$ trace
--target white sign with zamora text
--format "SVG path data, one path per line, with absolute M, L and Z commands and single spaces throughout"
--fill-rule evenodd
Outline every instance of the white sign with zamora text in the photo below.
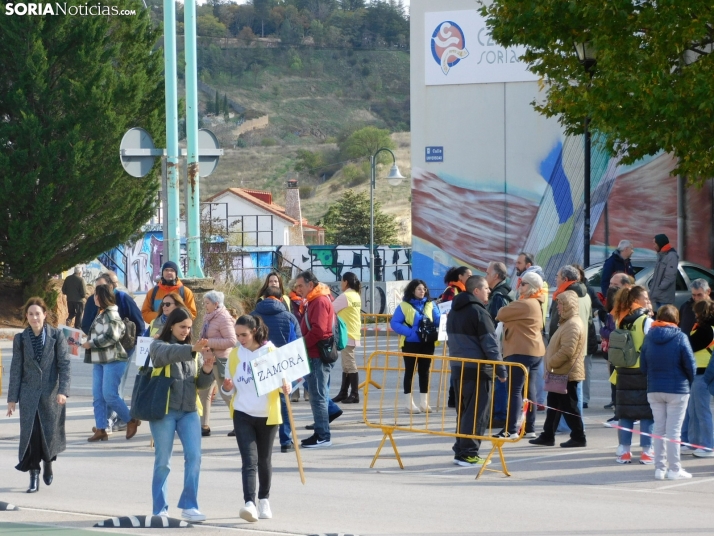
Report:
M 257 395 L 262 396 L 274 390 L 282 387 L 284 378 L 289 383 L 299 379 L 311 372 L 309 366 L 304 340 L 300 338 L 279 348 L 275 348 L 262 354 L 250 362 Z

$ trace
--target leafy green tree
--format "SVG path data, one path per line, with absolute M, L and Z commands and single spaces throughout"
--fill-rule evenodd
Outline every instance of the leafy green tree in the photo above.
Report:
M 370 244 L 370 201 L 367 193 L 347 190 L 339 200 L 332 204 L 319 224 L 326 228 L 326 244 L 347 245 Z M 381 211 L 381 205 L 377 200 L 374 205 L 374 243 L 381 245 L 390 245 L 396 243 L 398 236 L 398 225 L 393 216 L 387 215 Z
M 379 149 L 383 147 L 390 149 L 394 149 L 395 145 L 388 130 L 369 126 L 356 131 L 339 143 L 340 150 L 345 158 L 352 159 L 372 156 Z M 391 157 L 387 154 L 383 153 L 378 156 L 378 162 L 385 163 L 391 161 Z
M 672 153 L 680 160 L 674 174 L 685 175 L 695 183 L 714 176 L 714 124 L 711 119 L 714 108 L 714 56 L 711 52 L 714 39 L 714 9 L 711 0 L 673 0 L 665 2 L 641 1 L 604 2 L 600 0 L 540 0 L 536 3 L 517 0 L 496 0 L 483 10 L 495 40 L 503 46 L 526 45 L 525 59 L 532 71 L 540 75 L 548 91 L 546 100 L 534 103 L 536 110 L 550 117 L 557 117 L 569 134 L 583 133 L 584 117 L 590 117 L 590 127 L 605 135 L 608 149 L 623 156 L 623 163 L 631 164 L 642 157 L 664 151 Z M 574 49 L 574 43 L 589 42 L 597 52 L 597 62 L 589 75 L 579 62 Z
M 325 165 L 325 159 L 323 154 L 319 152 L 314 152 L 303 149 L 298 149 L 297 154 L 296 162 L 294 167 L 295 171 L 305 171 L 310 174 L 314 174 L 314 172 Z
M 212 14 L 198 15 L 196 20 L 197 28 L 197 35 L 207 37 L 225 37 L 227 34 L 227 27 L 222 23 Z
M 161 34 L 154 30 L 148 12 L 140 1 L 117 0 L 118 9 L 136 9 L 137 16 L 57 16 L 33 17 L 9 16 L 0 18 L 0 167 L 4 171 L 0 186 L 0 262 L 8 266 L 12 275 L 27 285 L 26 293 L 44 294 L 49 276 L 89 260 L 129 239 L 153 215 L 159 184 L 156 170 L 142 179 L 131 177 L 124 171 L 117 154 L 122 134 L 131 127 L 143 127 L 150 133 L 158 147 L 164 146 L 164 109 L 163 54 L 155 48 Z M 72 0 L 67 5 L 78 5 L 83 2 Z

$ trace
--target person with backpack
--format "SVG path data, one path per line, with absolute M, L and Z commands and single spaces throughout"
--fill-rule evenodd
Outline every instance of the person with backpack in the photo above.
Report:
M 400 306 L 396 308 L 390 322 L 391 329 L 399 335 L 399 344 L 400 352 L 407 354 L 416 354 L 433 355 L 438 334 L 438 328 L 440 321 L 440 311 L 434 302 L 430 300 L 427 284 L 422 279 L 413 279 L 407 286 Z M 411 356 L 404 356 L 405 371 L 403 385 L 405 397 L 406 411 L 414 413 L 431 411 L 429 400 L 429 381 L 431 358 L 418 358 Z M 415 367 L 418 371 L 420 396 L 420 405 L 416 406 L 412 397 L 412 383 Z
M 333 402 L 354 403 L 359 403 L 359 375 L 355 355 L 355 348 L 361 345 L 361 297 L 360 293 L 361 285 L 359 280 L 353 272 L 347 272 L 342 276 L 341 287 L 342 293 L 333 301 L 333 306 L 339 318 L 346 324 L 348 341 L 346 347 L 341 351 L 342 373 L 342 384 L 338 395 L 332 399 Z M 351 390 L 348 396 L 348 388 Z
M 162 273 L 160 282 L 149 291 L 146 295 L 141 309 L 141 313 L 146 323 L 151 323 L 161 312 L 161 302 L 164 296 L 173 292 L 177 292 L 183 300 L 187 310 L 191 313 L 192 318 L 196 318 L 197 311 L 194 296 L 192 292 L 189 288 L 185 287 L 178 277 L 178 265 L 172 261 L 166 261 L 162 267 Z
M 632 460 L 631 450 L 632 430 L 636 420 L 640 420 L 640 445 L 642 449 L 639 464 L 650 465 L 654 463 L 654 455 L 651 436 L 654 423 L 652 412 L 647 397 L 647 377 L 640 368 L 639 353 L 646 336 L 652 324 L 650 313 L 651 304 L 646 290 L 641 285 L 620 290 L 616 295 L 615 302 L 612 312 L 617 329 L 610 334 L 608 358 L 616 368 L 611 377 L 611 382 L 616 385 L 616 398 L 615 415 L 623 429 L 618 429 L 618 445 L 616 462 L 620 464 L 630 464 Z

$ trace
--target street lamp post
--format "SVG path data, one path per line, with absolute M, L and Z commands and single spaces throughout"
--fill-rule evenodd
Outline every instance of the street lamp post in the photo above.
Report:
M 584 248 L 584 255 L 583 260 L 584 268 L 589 267 L 590 263 L 591 190 L 591 134 L 589 126 L 591 117 L 587 116 L 584 122 L 584 226 L 583 230 Z M 589 40 L 581 43 L 575 43 L 574 46 L 579 60 L 592 80 L 593 72 L 597 62 L 597 50 Z
M 390 184 L 394 186 L 398 185 L 404 177 L 401 174 L 396 163 L 396 158 L 392 150 L 382 147 L 375 152 L 370 158 L 371 169 L 370 190 L 370 313 L 375 314 L 375 289 L 376 285 L 375 276 L 375 256 L 374 251 L 375 247 L 374 240 L 374 192 L 376 185 L 376 170 L 377 156 L 382 152 L 389 152 L 393 160 L 393 164 L 387 177 Z

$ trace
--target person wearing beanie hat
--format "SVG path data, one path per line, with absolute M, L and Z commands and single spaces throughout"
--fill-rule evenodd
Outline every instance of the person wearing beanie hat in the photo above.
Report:
M 191 314 L 192 318 L 196 317 L 197 311 L 193 294 L 191 290 L 183 285 L 178 276 L 179 269 L 177 264 L 172 261 L 167 261 L 162 265 L 161 279 L 159 283 L 151 290 L 146 294 L 142 308 L 142 315 L 145 321 L 149 324 L 158 316 L 161 314 L 160 308 L 162 307 L 163 297 L 171 293 L 175 292 L 179 294 L 183 300 L 186 307 Z
M 542 277 L 534 272 L 527 272 L 521 276 L 517 300 L 500 309 L 495 320 L 503 323 L 503 351 L 504 361 L 520 363 L 528 370 L 528 398 L 534 398 L 536 391 L 537 372 L 546 351 L 542 334 L 545 322 L 542 305 L 546 298 Z M 509 393 L 509 403 L 508 422 L 499 435 L 503 437 L 516 436 L 520 433 L 517 423 L 523 401 L 523 388 L 526 380 L 521 368 L 511 367 L 509 381 L 506 385 Z M 535 438 L 536 404 L 530 404 L 525 421 L 525 437 Z
M 674 304 L 676 289 L 676 281 L 679 268 L 679 255 L 669 242 L 667 235 L 663 234 L 657 234 L 653 241 L 655 248 L 658 253 L 653 275 L 648 284 L 650 297 L 651 301 L 655 308 L 655 313 L 662 305 Z

